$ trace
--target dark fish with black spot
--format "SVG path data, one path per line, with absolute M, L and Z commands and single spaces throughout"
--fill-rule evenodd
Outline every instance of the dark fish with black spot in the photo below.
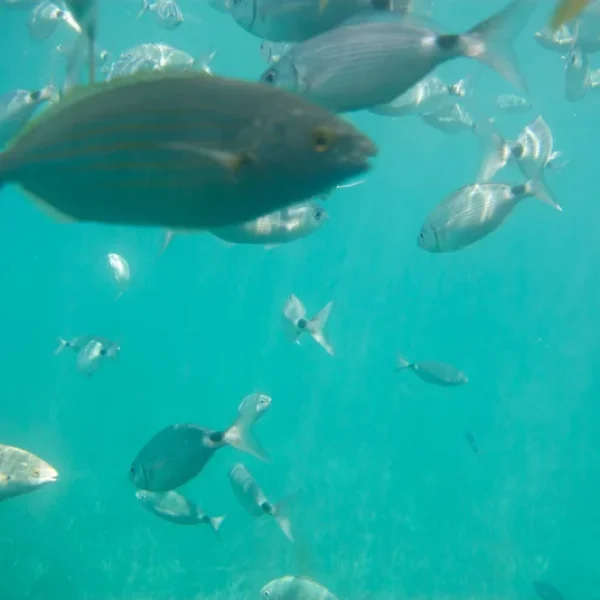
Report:
M 277 504 L 270 503 L 266 496 L 246 467 L 242 464 L 238 463 L 231 468 L 228 474 L 233 491 L 241 505 L 245 508 L 247 512 L 253 516 L 258 517 L 269 515 L 273 517 L 283 532 L 290 541 L 294 541 L 289 514 L 289 510 L 290 498 L 283 500 Z
M 206 229 L 246 222 L 279 209 L 303 202 L 369 170 L 369 159 L 378 152 L 373 143 L 350 124 L 296 96 L 268 86 L 192 72 L 163 72 L 141 74 L 79 89 L 43 113 L 0 156 L 0 184 L 16 183 L 51 211 L 71 220 L 137 226 L 154 226 L 183 230 Z
M 551 584 L 537 580 L 532 583 L 534 589 L 539 596 L 543 600 L 564 600 L 564 596 L 558 589 Z
M 274 86 L 285 88 L 335 112 L 356 111 L 390 103 L 424 78 L 437 66 L 460 57 L 472 58 L 491 66 L 513 84 L 522 88 L 526 87 L 515 60 L 511 42 L 520 33 L 536 6 L 535 0 L 515 0 L 502 10 L 464 33 L 451 35 L 440 33 L 438 28 L 413 17 L 401 17 L 397 15 L 360 16 L 345 22 L 337 28 L 295 45 L 262 75 L 261 81 Z
M 419 378 L 428 383 L 448 387 L 454 387 L 468 383 L 468 379 L 466 375 L 455 367 L 449 364 L 425 361 L 426 362 L 411 363 L 399 355 L 397 371 L 402 371 L 408 369 L 413 371 Z
M 167 426 L 148 441 L 140 451 L 130 467 L 129 477 L 135 488 L 156 492 L 175 490 L 199 474 L 217 450 L 228 445 L 253 455 L 262 460 L 268 460 L 268 456 L 253 435 L 252 426 L 256 421 L 256 413 L 240 410 L 234 424 L 224 431 L 219 432 L 192 424 L 179 424 Z

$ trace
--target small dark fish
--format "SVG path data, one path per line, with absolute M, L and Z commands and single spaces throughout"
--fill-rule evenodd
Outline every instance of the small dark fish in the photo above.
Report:
M 468 379 L 466 375 L 453 366 L 444 363 L 430 362 L 411 363 L 400 356 L 398 358 L 398 366 L 397 370 L 401 371 L 407 369 L 412 370 L 419 378 L 428 383 L 449 387 L 461 385 L 468 383 Z
M 291 522 L 288 514 L 289 510 L 290 499 L 283 500 L 277 504 L 271 504 L 246 467 L 242 464 L 238 463 L 231 468 L 229 472 L 229 478 L 233 491 L 241 505 L 253 516 L 258 517 L 266 515 L 270 515 L 275 519 L 282 531 L 290 541 L 294 541 L 291 529 Z
M 179 424 L 168 426 L 152 437 L 140 451 L 130 467 L 129 478 L 136 488 L 154 492 L 160 492 L 174 490 L 197 476 L 218 449 L 228 445 L 253 455 L 262 460 L 268 460 L 267 455 L 253 435 L 251 427 L 256 421 L 258 413 L 241 410 L 234 424 L 222 433 L 192 424 Z
M 284 91 L 256 83 L 221 78 L 203 73 L 177 71 L 139 74 L 76 90 L 46 111 L 0 155 L 0 184 L 16 183 L 49 210 L 69 220 L 190 230 L 211 228 L 246 222 L 284 207 L 303 202 L 369 170 L 369 158 L 377 153 L 376 147 L 353 126 L 325 110 Z
M 218 533 L 225 516 L 210 517 L 203 512 L 195 503 L 178 493 L 173 491 L 163 492 L 150 492 L 146 490 L 137 490 L 136 497 L 140 502 L 142 506 L 158 517 L 173 523 L 181 525 L 190 525 L 207 524 L 211 526 L 215 534 Z
M 479 455 L 479 448 L 475 439 L 474 435 L 469 431 L 465 431 L 464 433 L 464 437 L 466 441 L 471 449 L 475 454 Z
M 544 600 L 564 600 L 563 594 L 551 584 L 537 580 L 533 582 L 533 587 L 537 594 Z

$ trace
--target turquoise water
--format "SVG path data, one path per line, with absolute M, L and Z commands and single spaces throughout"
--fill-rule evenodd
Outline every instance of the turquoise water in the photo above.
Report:
M 473 135 L 446 136 L 411 118 L 391 121 L 363 113 L 349 117 L 376 140 L 382 153 L 364 185 L 338 192 L 325 204 L 332 218 L 312 237 L 278 249 L 226 247 L 208 235 L 180 236 L 160 258 L 161 231 L 56 223 L 13 188 L 3 190 L 0 248 L 2 348 L 0 442 L 26 448 L 47 460 L 61 472 L 58 484 L 2 504 L 0 515 L 0 600 L 127 600 L 258 599 L 262 584 L 287 573 L 313 576 L 342 599 L 453 598 L 533 598 L 532 579 L 550 580 L 568 599 L 597 597 L 600 529 L 597 504 L 600 445 L 598 310 L 600 303 L 596 148 L 600 119 L 595 96 L 570 105 L 563 96 L 563 65 L 559 55 L 543 51 L 531 37 L 545 22 L 549 6 L 541 6 L 516 44 L 536 108 L 552 127 L 556 145 L 572 161 L 561 174 L 548 173 L 548 181 L 564 208 L 563 215 L 534 200 L 524 202 L 499 231 L 464 252 L 433 256 L 416 247 L 416 238 L 425 216 L 445 196 L 475 178 L 481 151 Z M 140 447 L 164 425 L 189 421 L 220 430 L 233 421 L 240 398 L 256 390 L 273 396 L 273 406 L 257 427 L 257 435 L 273 457 L 268 465 L 228 448 L 218 452 L 201 475 L 183 489 L 211 515 L 227 514 L 219 541 L 206 526 L 183 528 L 156 519 L 138 505 L 126 471 Z M 200 1 L 180 0 L 187 22 L 175 33 L 158 29 L 151 14 L 136 22 L 137 2 L 102 1 L 100 45 L 115 54 L 142 42 L 167 42 L 196 56 L 216 48 L 214 72 L 255 80 L 263 70 L 258 40 Z M 47 85 L 53 70 L 52 49 L 62 38 L 34 45 L 26 36 L 25 13 L 0 11 L 0 86 L 3 91 Z M 301 487 L 292 518 L 299 542 L 292 547 L 271 519 L 253 520 L 237 503 L 227 480 L 227 468 L 241 459 L 274 502 Z M 327 331 L 337 353 L 333 359 L 309 339 L 300 347 L 285 340 L 280 313 L 289 294 L 298 294 L 312 314 L 331 300 L 336 301 Z M 121 343 L 121 356 L 88 379 L 76 370 L 74 354 L 53 355 L 56 336 L 103 335 Z M 453 390 L 429 386 L 410 373 L 394 373 L 397 352 L 412 360 L 438 360 L 454 364 L 469 374 L 470 384 Z M 503 5 L 498 1 L 438 0 L 434 17 L 451 30 L 463 30 Z M 512 91 L 495 75 L 463 59 L 439 70 L 449 82 L 471 73 L 482 113 L 498 93 Z M 105 255 L 121 253 L 132 266 L 131 288 L 118 300 Z M 501 118 L 500 127 L 509 139 L 536 115 Z M 474 434 L 482 455 L 472 453 L 462 435 L 467 430 Z M 507 181 L 520 181 L 517 171 L 507 170 Z

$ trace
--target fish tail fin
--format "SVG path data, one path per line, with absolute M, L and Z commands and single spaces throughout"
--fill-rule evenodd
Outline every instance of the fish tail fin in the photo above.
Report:
M 208 522 L 209 520 L 209 524 L 212 528 L 216 536 L 217 535 L 218 536 L 220 529 L 225 518 L 224 514 L 221 516 L 213 517 L 209 517 Z
M 508 81 L 519 88 L 527 91 L 527 85 L 518 65 L 512 43 L 523 29 L 536 7 L 537 0 L 513 0 L 510 4 L 494 15 L 481 22 L 464 34 L 460 36 L 461 50 L 464 55 L 480 61 L 494 69 Z
M 457 82 L 450 86 L 449 90 L 451 95 L 463 98 L 469 95 L 471 91 L 471 86 L 470 77 L 466 77 L 457 81 Z
M 511 154 L 511 147 L 507 142 L 494 128 L 491 120 L 478 123 L 474 131 L 483 149 L 483 157 L 477 177 L 477 182 L 485 182 L 489 181 L 495 176 L 497 172 L 504 168 L 507 164 Z
M 241 451 L 253 455 L 263 461 L 268 462 L 270 458 L 268 454 L 254 435 L 252 428 L 254 422 L 253 415 L 242 414 L 229 429 L 225 431 L 223 439 L 226 443 Z
M 562 213 L 562 207 L 557 203 L 543 178 L 539 177 L 540 178 L 528 180 L 524 186 L 524 195 L 534 197 L 548 204 Z
M 413 365 L 411 363 L 403 357 L 402 356 L 398 356 L 397 361 L 397 371 L 401 371 L 409 368 Z
M 201 71 L 209 75 L 213 75 L 210 65 L 214 59 L 216 55 L 216 49 L 207 54 L 200 55 L 196 62 L 199 66 Z
M 81 35 L 82 29 L 80 25 L 76 20 L 73 15 L 69 10 L 61 11 L 60 19 L 70 28 L 76 33 Z
M 138 19 L 144 15 L 150 8 L 150 5 L 149 0 L 142 0 L 142 7 L 137 16 L 136 19 Z
M 292 525 L 290 515 L 292 509 L 295 503 L 299 491 L 296 491 L 288 496 L 272 507 L 272 511 L 271 513 L 282 531 L 291 542 L 294 542 L 294 538 L 292 530 Z
M 325 335 L 325 328 L 333 306 L 333 301 L 330 301 L 324 308 L 320 310 L 310 322 L 310 326 L 309 331 L 314 340 L 318 343 L 332 356 L 334 355 L 334 348 L 328 341 Z
M 172 230 L 171 230 L 166 229 L 165 234 L 162 246 L 160 250 L 159 255 L 165 254 L 164 253 L 170 244 L 175 234 Z
M 61 338 L 59 337 L 58 339 L 57 337 L 58 345 L 54 351 L 55 356 L 56 355 L 62 352 L 65 348 L 69 347 L 69 341 Z
M 563 151 L 553 151 L 549 156 L 544 167 L 553 171 L 560 171 L 566 167 L 569 164 L 570 160 L 565 157 Z

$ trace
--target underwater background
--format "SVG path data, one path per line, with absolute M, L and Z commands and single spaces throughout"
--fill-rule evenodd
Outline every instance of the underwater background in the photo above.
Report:
M 0 600 L 132 600 L 253 599 L 268 580 L 290 573 L 315 577 L 342 600 L 416 598 L 534 598 L 531 581 L 543 577 L 573 600 L 597 600 L 600 587 L 600 401 L 600 277 L 598 146 L 600 112 L 594 95 L 574 106 L 563 99 L 563 63 L 558 55 L 541 51 L 531 35 L 544 24 L 551 4 L 542 4 L 515 45 L 536 107 L 552 128 L 556 144 L 571 161 L 562 173 L 547 176 L 565 212 L 560 214 L 532 199 L 523 203 L 499 231 L 463 252 L 445 255 L 424 253 L 415 243 L 423 219 L 443 197 L 474 179 L 482 152 L 474 135 L 447 136 L 412 118 L 389 120 L 362 112 L 348 117 L 375 140 L 381 150 L 376 167 L 363 185 L 339 191 L 324 202 L 331 219 L 311 237 L 271 250 L 246 246 L 227 247 L 209 235 L 177 236 L 162 257 L 160 230 L 65 224 L 48 218 L 14 186 L 2 190 L 0 229 L 0 441 L 29 450 L 49 461 L 61 473 L 58 484 L 0 506 Z M 273 406 L 255 430 L 273 460 L 265 464 L 229 448 L 218 453 L 199 477 L 183 488 L 210 515 L 227 515 L 218 540 L 208 527 L 178 527 L 155 518 L 139 506 L 126 473 L 137 451 L 156 431 L 171 423 L 192 422 L 220 430 L 232 424 L 240 398 L 256 390 L 273 396 Z M 259 41 L 201 1 L 180 0 L 187 22 L 173 33 L 156 28 L 153 19 L 134 20 L 140 6 L 126 0 L 101 0 L 99 45 L 114 54 L 145 42 L 167 42 L 196 56 L 216 49 L 213 72 L 255 81 L 264 69 Z M 63 73 L 54 51 L 58 38 L 34 45 L 26 35 L 24 12 L 0 11 L 0 90 L 38 89 Z M 231 492 L 226 470 L 241 459 L 274 502 L 299 489 L 292 516 L 298 542 L 292 546 L 271 519 L 250 519 Z M 327 331 L 337 353 L 333 359 L 309 339 L 291 345 L 282 332 L 281 311 L 289 294 L 299 295 L 312 315 L 332 299 L 335 303 Z M 57 336 L 103 335 L 121 343 L 121 355 L 89 379 L 79 374 L 70 355 L 53 356 Z M 469 385 L 450 390 L 425 384 L 410 373 L 395 373 L 397 352 L 410 359 L 452 362 L 469 375 Z M 497 0 L 437 0 L 434 17 L 450 31 L 462 31 L 502 6 Z M 463 59 L 436 71 L 452 81 L 470 73 L 482 113 L 508 85 L 492 72 Z M 124 255 L 132 269 L 130 289 L 118 300 L 106 257 L 110 251 Z M 503 131 L 509 139 L 527 123 L 527 117 L 502 116 Z M 465 442 L 464 431 L 473 432 L 481 451 L 476 456 Z M 521 181 L 515 169 L 505 171 L 508 181 Z

